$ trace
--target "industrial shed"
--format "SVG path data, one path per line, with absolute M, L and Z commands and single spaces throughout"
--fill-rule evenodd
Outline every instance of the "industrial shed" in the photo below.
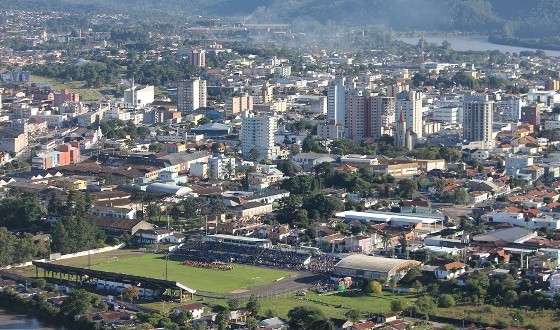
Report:
M 396 275 L 400 279 L 405 275 L 409 268 L 420 265 L 420 262 L 413 260 L 398 259 L 370 256 L 359 254 L 354 254 L 343 259 L 335 265 L 334 274 L 343 277 L 349 276 L 356 278 L 376 280 L 385 279 L 389 279 Z
M 191 195 L 193 190 L 187 187 L 186 187 L 169 184 L 159 183 L 154 183 L 147 186 L 146 189 L 147 192 L 166 194 L 180 196 Z

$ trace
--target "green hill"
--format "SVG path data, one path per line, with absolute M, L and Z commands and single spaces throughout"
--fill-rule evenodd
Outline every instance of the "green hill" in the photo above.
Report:
M 560 0 L 374 0 L 206 0 L 202 1 L 188 0 L 50 0 L 46 3 L 39 0 L 22 0 L 14 1 L 0 0 L 1 8 L 17 8 L 34 10 L 44 8 L 49 10 L 100 13 L 114 12 L 129 14 L 138 18 L 158 20 L 165 17 L 180 24 L 179 18 L 194 17 L 201 15 L 232 17 L 255 22 L 291 22 L 310 21 L 322 24 L 360 26 L 381 24 L 397 30 L 459 31 L 485 33 L 524 38 L 560 36 Z

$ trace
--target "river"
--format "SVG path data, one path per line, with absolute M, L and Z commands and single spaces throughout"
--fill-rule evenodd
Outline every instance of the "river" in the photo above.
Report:
M 22 315 L 10 314 L 5 311 L 0 309 L 0 330 L 22 330 L 27 329 L 50 330 L 64 330 L 63 326 L 58 328 L 46 326 L 39 321 L 35 318 Z
M 425 36 L 425 41 L 439 45 L 446 40 L 450 43 L 452 48 L 457 51 L 488 51 L 497 50 L 502 52 L 517 53 L 521 51 L 536 51 L 536 49 L 505 45 L 494 44 L 488 41 L 487 37 L 481 36 L 456 36 L 452 35 L 446 36 L 437 36 Z M 417 45 L 420 38 L 418 37 L 404 37 L 398 39 L 409 44 Z M 550 56 L 560 57 L 560 51 L 556 51 L 546 50 L 545 53 Z

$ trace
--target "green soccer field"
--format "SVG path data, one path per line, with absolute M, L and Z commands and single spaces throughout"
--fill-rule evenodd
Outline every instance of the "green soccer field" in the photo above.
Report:
M 222 270 L 199 268 L 181 265 L 179 260 L 170 259 L 168 263 L 168 279 L 179 282 L 188 287 L 202 291 L 222 293 L 246 289 L 270 283 L 282 277 L 287 278 L 294 274 L 287 271 L 242 265 L 234 265 L 234 270 Z M 91 259 L 91 268 L 97 270 L 135 275 L 161 279 L 165 279 L 165 258 L 163 254 L 145 253 L 122 253 L 117 253 L 100 254 Z M 82 257 L 61 261 L 56 263 L 79 267 L 87 267 L 88 263 L 87 257 Z

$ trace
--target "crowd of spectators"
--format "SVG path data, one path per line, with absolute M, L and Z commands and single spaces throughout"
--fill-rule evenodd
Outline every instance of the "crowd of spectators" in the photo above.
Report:
M 317 261 L 307 252 L 275 248 L 266 248 L 246 246 L 216 242 L 207 242 L 199 241 L 185 244 L 180 251 L 190 260 L 196 260 L 208 262 L 216 261 L 230 263 L 238 263 L 299 270 L 307 269 L 312 265 L 312 269 L 318 271 L 328 271 L 330 263 L 323 257 Z
M 313 271 L 320 272 L 329 272 L 333 271 L 336 264 L 340 259 L 336 257 L 331 256 L 324 254 L 315 254 L 311 259 L 308 265 L 308 269 Z
M 183 265 L 195 267 L 200 268 L 212 269 L 225 270 L 233 270 L 234 266 L 221 262 L 210 262 L 191 260 L 187 260 L 181 263 Z

